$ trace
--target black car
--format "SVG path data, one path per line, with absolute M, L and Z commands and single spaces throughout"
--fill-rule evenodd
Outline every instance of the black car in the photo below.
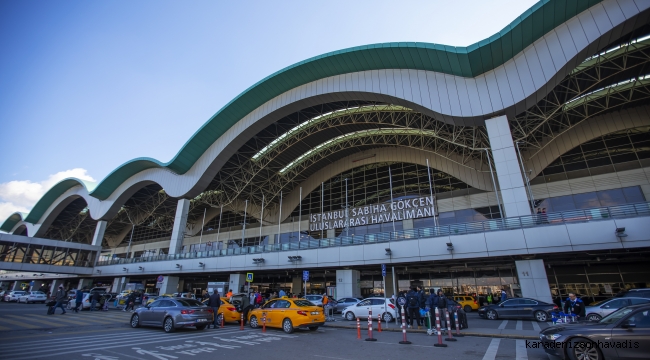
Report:
M 547 322 L 551 318 L 550 314 L 559 308 L 556 305 L 529 298 L 512 298 L 498 304 L 490 305 L 479 308 L 478 313 L 479 317 L 495 320 L 501 318 L 522 318 L 533 319 L 542 322 Z
M 597 322 L 582 321 L 582 322 L 557 325 L 545 329 L 540 332 L 540 340 L 539 347 L 544 349 L 548 354 L 569 359 L 611 360 L 618 359 L 646 359 L 650 357 L 650 303 L 625 307 L 616 311 Z

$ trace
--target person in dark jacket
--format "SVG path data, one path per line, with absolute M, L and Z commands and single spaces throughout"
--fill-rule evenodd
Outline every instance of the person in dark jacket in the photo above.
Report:
M 75 312 L 79 312 L 79 308 L 81 307 L 83 300 L 84 294 L 83 296 L 83 291 L 80 289 L 78 289 L 75 294 L 75 306 L 74 310 Z M 84 290 L 86 289 L 85 287 Z
M 569 293 L 569 297 L 567 299 L 564 304 L 564 312 L 567 314 L 573 314 L 578 316 L 578 318 L 585 317 L 585 305 L 582 300 L 577 297 L 575 293 Z
M 424 290 L 421 286 L 417 286 L 417 291 L 419 295 L 420 309 L 424 310 L 426 306 L 426 303 L 427 297 Z M 420 315 L 420 320 L 418 324 L 420 326 L 424 326 L 424 318 Z
M 66 311 L 63 305 L 63 304 L 67 298 L 67 294 L 63 286 L 64 285 L 59 285 L 58 289 L 54 296 L 55 296 L 56 303 L 54 307 L 54 311 L 58 307 L 62 308 L 62 314 L 66 314 Z M 52 314 L 54 314 L 53 310 Z
M 101 300 L 101 295 L 99 292 L 95 291 L 90 295 L 91 303 L 90 311 L 94 311 L 97 310 L 97 305 Z
M 441 329 L 445 329 L 445 312 L 447 309 L 447 299 L 442 290 L 443 289 L 439 289 L 435 295 L 432 288 L 430 292 L 432 294 L 427 301 L 426 305 L 427 311 L 433 311 L 432 320 L 435 321 L 435 308 L 439 309 L 438 310 L 440 319 Z
M 406 295 L 406 306 L 408 311 L 409 317 L 409 321 L 408 328 L 412 328 L 414 319 L 416 321 L 416 325 L 420 323 L 421 319 L 419 309 L 420 311 L 420 294 L 416 291 L 416 287 L 412 287 L 410 291 Z
M 222 302 L 221 302 L 219 293 L 215 290 L 212 295 L 211 294 L 208 301 L 208 305 L 213 311 L 213 321 L 212 328 L 214 329 L 218 328 L 218 322 L 217 320 L 219 312 L 219 307 L 220 307 Z

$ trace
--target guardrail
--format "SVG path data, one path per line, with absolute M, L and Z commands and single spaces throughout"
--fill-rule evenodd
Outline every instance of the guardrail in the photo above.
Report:
M 465 223 L 451 224 L 427 228 L 423 228 L 359 235 L 322 239 L 312 239 L 282 244 L 273 244 L 205 251 L 145 257 L 99 261 L 96 266 L 105 266 L 109 265 L 196 258 L 202 258 L 270 252 L 343 246 L 436 237 L 505 230 L 509 230 L 576 222 L 585 222 L 619 218 L 645 216 L 650 215 L 650 202 L 633 204 L 549 213 Z

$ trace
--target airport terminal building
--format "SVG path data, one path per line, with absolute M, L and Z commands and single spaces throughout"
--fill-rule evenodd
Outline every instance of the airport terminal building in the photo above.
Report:
M 264 291 L 291 291 L 326 292 L 337 298 L 398 291 L 413 285 L 441 288 L 450 293 L 489 293 L 505 288 L 510 294 L 548 300 L 572 291 L 594 299 L 632 287 L 646 287 L 650 280 L 650 98 L 650 2 L 627 0 L 541 0 L 500 32 L 466 48 L 424 43 L 385 43 L 345 49 L 304 60 L 264 78 L 224 106 L 195 133 L 169 163 L 143 157 L 125 163 L 97 184 L 67 178 L 48 191 L 28 214 L 15 213 L 0 226 L 0 280 L 2 288 L 108 285 L 115 291 L 137 289 L 162 293 L 200 291 L 210 288 L 243 290 L 248 272 L 254 274 L 251 286 Z

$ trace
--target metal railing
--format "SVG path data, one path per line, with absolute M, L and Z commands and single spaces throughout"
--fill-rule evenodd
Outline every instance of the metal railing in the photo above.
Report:
M 577 222 L 585 222 L 627 217 L 650 216 L 650 202 L 550 213 L 464 223 L 451 224 L 426 228 L 411 229 L 398 231 L 320 239 L 312 239 L 289 243 L 263 245 L 215 250 L 145 257 L 112 259 L 98 262 L 96 266 L 105 266 L 109 265 L 197 258 L 203 258 L 293 250 L 308 249 L 365 244 L 426 238 L 515 229 L 554 225 Z

